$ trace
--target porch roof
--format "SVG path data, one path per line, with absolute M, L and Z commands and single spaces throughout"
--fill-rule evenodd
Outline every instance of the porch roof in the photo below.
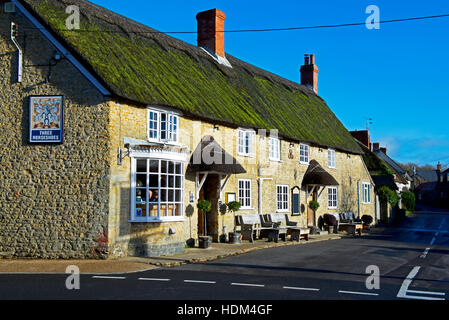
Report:
M 335 186 L 339 185 L 339 184 L 332 175 L 327 172 L 316 160 L 311 160 L 308 168 L 304 176 L 302 183 L 303 186 L 309 185 L 330 186 Z
M 207 135 L 202 138 L 192 155 L 186 171 L 193 172 L 205 172 L 223 174 L 225 175 L 234 174 L 246 173 L 246 171 L 238 161 L 231 155 L 224 150 L 215 140 L 213 136 Z

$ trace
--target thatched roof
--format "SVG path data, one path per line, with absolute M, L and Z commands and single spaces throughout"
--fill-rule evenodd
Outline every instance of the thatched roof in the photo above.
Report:
M 229 174 L 235 174 L 246 173 L 246 170 L 241 166 L 239 162 L 228 153 L 217 143 L 213 137 L 208 135 L 203 137 L 193 153 L 187 168 L 187 172 L 211 172 L 228 175 Z
M 179 40 L 84 0 L 19 0 L 106 86 L 114 96 L 146 105 L 168 106 L 182 111 L 185 116 L 192 117 L 228 125 L 270 130 L 277 129 L 280 136 L 289 140 L 306 142 L 347 152 L 360 154 L 361 150 L 349 133 L 323 100 L 310 89 L 244 62 L 226 53 L 232 68 L 221 65 L 202 49 Z M 65 12 L 67 5 L 76 5 L 80 8 L 81 18 L 81 30 L 66 30 L 65 22 L 68 16 Z
M 311 160 L 308 168 L 305 174 L 302 182 L 302 186 L 310 185 L 331 186 L 338 186 L 339 184 L 332 175 L 327 172 L 316 160 Z

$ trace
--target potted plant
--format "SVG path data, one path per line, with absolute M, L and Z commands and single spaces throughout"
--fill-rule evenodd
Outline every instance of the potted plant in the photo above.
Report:
M 373 217 L 369 215 L 364 215 L 361 217 L 362 223 L 363 221 L 363 226 L 364 230 L 365 230 L 369 229 L 369 225 L 373 222 Z
M 240 232 L 237 232 L 236 227 L 236 217 L 235 213 L 239 210 L 241 206 L 240 202 L 236 201 L 232 201 L 227 204 L 229 211 L 233 212 L 234 218 L 234 228 L 233 232 L 229 234 L 229 241 L 234 244 L 236 244 L 240 243 L 240 240 L 241 236 Z
M 337 222 L 336 217 L 330 214 L 324 214 L 323 217 L 324 222 L 327 226 L 329 234 L 333 233 L 337 231 L 335 228 L 337 227 Z
M 204 217 L 204 234 L 203 236 L 199 236 L 199 247 L 202 248 L 208 248 L 210 240 L 210 237 L 207 236 L 207 222 L 206 217 L 207 213 L 211 211 L 212 207 L 212 205 L 210 201 L 206 200 L 200 200 L 197 205 L 197 208 L 203 213 Z

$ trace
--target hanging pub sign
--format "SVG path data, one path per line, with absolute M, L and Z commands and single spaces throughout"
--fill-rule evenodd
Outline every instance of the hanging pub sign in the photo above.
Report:
M 64 102 L 63 96 L 30 96 L 30 143 L 62 143 L 63 139 L 63 124 Z

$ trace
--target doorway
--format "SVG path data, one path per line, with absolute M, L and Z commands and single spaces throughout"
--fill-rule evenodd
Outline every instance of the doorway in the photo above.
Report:
M 317 194 L 316 190 L 313 190 L 313 191 L 309 196 L 307 200 L 307 226 L 309 227 L 313 227 L 315 226 L 315 222 L 316 220 L 314 211 L 311 209 L 310 209 L 308 205 L 310 201 L 317 201 Z M 310 186 L 308 192 L 310 192 L 313 188 L 311 187 Z
M 198 235 L 205 235 L 207 232 L 207 235 L 212 237 L 212 241 L 218 242 L 219 234 L 219 209 L 218 207 L 220 178 L 218 174 L 211 174 L 209 173 L 200 191 L 198 200 L 207 200 L 211 202 L 211 211 L 205 216 L 203 212 L 198 211 Z

